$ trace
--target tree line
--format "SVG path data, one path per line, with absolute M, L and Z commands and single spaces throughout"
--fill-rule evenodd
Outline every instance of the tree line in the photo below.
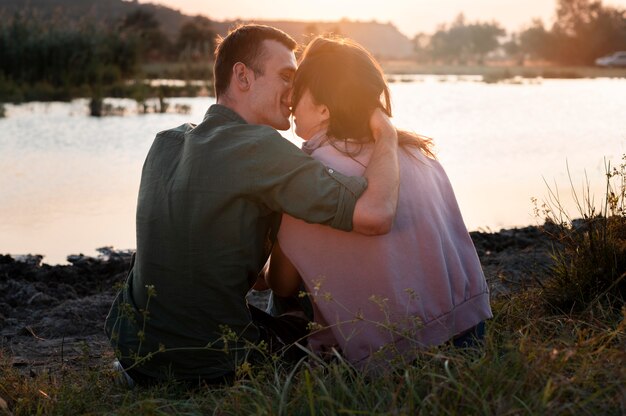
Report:
M 483 63 L 487 55 L 500 50 L 504 56 L 513 59 L 519 64 L 523 64 L 528 59 L 541 60 L 563 65 L 593 65 L 596 58 L 621 50 L 626 50 L 626 10 L 610 6 L 604 6 L 600 0 L 557 0 L 556 19 L 551 28 L 546 28 L 541 20 L 534 20 L 529 26 L 517 33 L 513 33 L 505 40 L 506 31 L 496 22 L 466 22 L 464 15 L 459 15 L 451 25 L 443 25 L 432 35 L 419 34 L 414 39 L 415 50 L 419 61 L 452 64 Z
M 154 14 L 141 8 L 137 8 L 118 19 L 114 24 L 90 21 L 69 23 L 62 19 L 42 19 L 33 14 L 19 13 L 12 16 L 0 16 L 0 102 L 31 100 L 66 100 L 74 97 L 125 96 L 142 100 L 148 95 L 157 96 L 181 93 L 174 90 L 151 92 L 142 83 L 128 84 L 128 80 L 163 76 L 183 78 L 210 79 L 212 54 L 216 35 L 208 18 L 200 16 L 190 19 L 180 27 L 176 36 L 166 36 Z M 420 63 L 457 64 L 483 64 L 486 59 L 496 54 L 523 65 L 528 58 L 564 65 L 592 65 L 597 57 L 619 50 L 626 50 L 626 10 L 603 5 L 600 0 L 557 0 L 555 23 L 549 29 L 538 19 L 521 31 L 507 35 L 506 31 L 496 22 L 468 22 L 461 14 L 450 25 L 441 25 L 433 35 L 419 34 L 414 39 L 416 56 Z M 170 73 L 163 69 L 151 71 L 145 68 L 164 62 L 181 64 L 185 71 Z M 201 67 L 193 73 L 192 63 L 202 63 Z
M 0 101 L 47 100 L 64 100 L 79 96 L 95 96 L 103 94 L 115 96 L 145 95 L 144 86 L 134 86 L 132 92 L 125 81 L 142 76 L 141 64 L 152 62 L 191 62 L 209 59 L 213 52 L 215 35 L 210 26 L 210 20 L 199 16 L 182 25 L 176 39 L 172 40 L 161 31 L 160 24 L 151 13 L 138 9 L 123 17 L 119 22 L 109 27 L 92 21 L 71 24 L 61 21 L 44 20 L 32 15 L 20 14 L 0 19 Z

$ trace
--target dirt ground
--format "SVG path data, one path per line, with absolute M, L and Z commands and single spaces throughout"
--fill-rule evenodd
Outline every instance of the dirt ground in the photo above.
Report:
M 81 365 L 98 366 L 112 361 L 113 353 L 103 332 L 103 323 L 116 292 L 123 282 L 129 267 L 131 252 L 102 248 L 97 258 L 80 255 L 69 256 L 68 261 L 73 264 L 65 266 L 52 266 L 42 263 L 42 256 L 33 255 L 14 258 L 8 255 L 0 255 L 0 358 L 8 358 L 13 366 L 34 376 L 44 372 L 55 371 L 66 366 Z M 527 227 L 521 229 L 503 230 L 497 233 L 471 233 L 493 297 L 499 296 L 537 284 L 547 276 L 551 262 L 550 258 L 551 242 L 538 227 Z M 258 305 L 263 304 L 267 295 L 262 292 L 249 294 L 249 302 Z

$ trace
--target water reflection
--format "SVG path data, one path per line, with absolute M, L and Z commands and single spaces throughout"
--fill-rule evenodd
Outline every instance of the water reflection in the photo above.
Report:
M 437 152 L 451 179 L 469 229 L 521 226 L 534 223 L 530 198 L 548 195 L 542 177 L 557 186 L 564 197 L 569 199 L 569 180 L 566 170 L 567 159 L 574 184 L 580 188 L 586 170 L 598 199 L 603 194 L 603 157 L 617 161 L 626 150 L 626 80 L 545 80 L 539 84 L 483 84 L 469 78 L 440 83 L 436 77 L 420 77 L 391 84 L 396 124 L 434 138 Z M 123 117 L 89 118 L 86 100 L 77 100 L 71 103 L 33 103 L 17 106 L 7 105 L 7 118 L 0 121 L 0 253 L 41 253 L 49 263 L 64 262 L 66 255 L 73 253 L 95 254 L 94 249 L 105 244 L 127 249 L 135 246 L 134 215 L 141 165 L 156 132 L 187 122 L 199 122 L 213 99 L 204 97 L 171 99 L 171 105 L 190 105 L 190 114 L 131 114 Z M 114 104 L 134 106 L 134 100 L 117 100 Z M 291 131 L 284 135 L 297 143 Z

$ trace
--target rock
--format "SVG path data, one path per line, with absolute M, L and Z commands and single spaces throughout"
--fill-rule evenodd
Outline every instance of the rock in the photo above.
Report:
M 46 294 L 41 292 L 37 292 L 25 303 L 28 305 L 50 305 L 58 302 L 56 299 Z
M 0 314 L 4 315 L 5 316 L 9 316 L 12 314 L 13 310 L 13 309 L 8 303 L 4 302 L 0 302 Z
M 81 335 L 89 335 L 97 333 L 103 333 L 104 321 L 113 301 L 113 295 L 98 294 L 91 296 L 67 301 L 55 307 L 51 310 L 42 315 L 40 320 L 32 325 L 32 329 L 39 335 L 45 337 L 57 337 Z
M 76 256 L 77 266 L 50 266 L 41 262 L 42 256 L 22 256 L 20 262 L 7 255 L 0 255 L 0 313 L 4 318 L 0 323 L 0 334 L 6 338 L 25 336 L 30 339 L 32 335 L 21 330 L 25 327 L 31 327 L 39 336 L 62 336 L 66 334 L 101 334 L 104 320 L 113 299 L 117 285 L 125 279 L 130 262 L 131 252 L 122 252 L 118 255 L 113 249 L 109 248 L 100 257 Z

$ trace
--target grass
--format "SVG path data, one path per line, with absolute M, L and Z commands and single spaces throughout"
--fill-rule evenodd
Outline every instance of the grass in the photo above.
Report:
M 552 217 L 552 233 L 557 240 L 554 254 L 556 262 L 551 276 L 546 283 L 491 300 L 494 318 L 488 322 L 485 344 L 481 349 L 460 350 L 446 345 L 421 352 L 414 362 L 377 376 L 359 373 L 339 357 L 329 364 L 312 356 L 291 368 L 284 368 L 275 358 L 254 366 L 243 364 L 238 370 L 238 378 L 232 387 L 189 389 L 173 381 L 154 387 L 129 389 L 114 385 L 107 358 L 95 366 L 87 357 L 80 364 L 33 376 L 11 365 L 11 356 L 5 352 L 0 357 L 0 413 L 17 415 L 50 414 L 190 415 L 213 414 L 309 415 L 320 414 L 370 415 L 453 415 L 457 414 L 506 415 L 626 415 L 626 306 L 623 293 L 616 289 L 623 281 L 623 243 L 626 238 L 626 227 L 613 227 L 614 222 L 622 224 L 626 217 L 626 157 L 617 170 L 607 163 L 607 192 L 602 207 L 596 211 L 587 192 L 580 197 L 583 220 L 572 220 L 562 208 L 556 193 L 544 204 L 543 211 Z M 603 261 L 598 255 L 608 251 Z M 580 286 L 585 290 L 568 290 Z
M 173 382 L 156 387 L 129 389 L 112 384 L 108 366 L 84 364 L 33 377 L 12 367 L 9 355 L 3 354 L 0 365 L 0 393 L 13 415 L 52 414 L 216 414 L 474 414 L 514 415 L 529 414 L 623 414 L 626 410 L 626 308 L 619 309 L 602 299 L 582 314 L 548 314 L 539 288 L 504 297 L 493 302 L 494 319 L 489 322 L 485 346 L 482 350 L 464 351 L 443 347 L 424 352 L 413 364 L 379 377 L 366 377 L 339 360 L 331 364 L 321 364 L 311 358 L 290 369 L 283 369 L 275 361 L 247 369 L 233 387 L 189 390 Z

